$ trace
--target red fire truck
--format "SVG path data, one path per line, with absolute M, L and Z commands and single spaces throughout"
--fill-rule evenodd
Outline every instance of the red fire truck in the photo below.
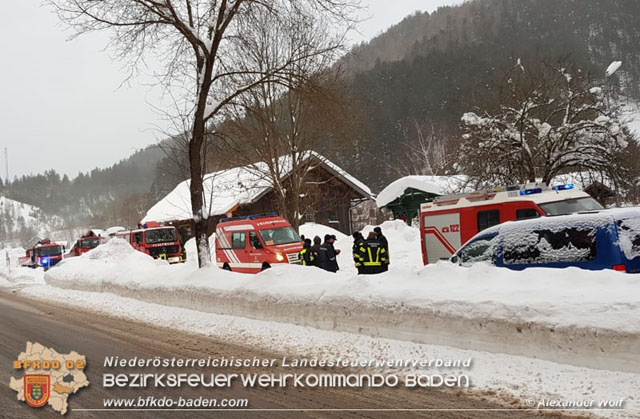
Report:
M 585 192 L 575 189 L 572 184 L 554 186 L 550 188 L 542 183 L 537 184 L 515 185 L 510 187 L 484 191 L 438 197 L 434 201 L 422 204 L 420 220 L 422 253 L 424 265 L 447 259 L 469 239 L 479 232 L 491 226 L 509 221 L 544 216 L 567 214 L 575 212 L 604 209 L 599 203 Z
M 75 244 L 65 256 L 66 257 L 74 257 L 79 256 L 95 248 L 106 241 L 106 238 L 101 237 L 93 232 L 91 229 L 87 233 L 77 240 Z
M 63 253 L 64 249 L 63 246 L 55 243 L 51 243 L 50 239 L 46 238 L 37 242 L 32 248 L 26 250 L 26 256 L 18 258 L 21 266 L 29 267 L 33 268 L 42 267 L 46 270 L 55 265 L 63 259 Z
M 303 246 L 303 242 L 287 220 L 273 213 L 221 219 L 216 228 L 216 257 L 218 267 L 224 269 L 242 273 L 257 273 L 274 265 L 287 263 L 300 264 L 299 253 Z
M 167 260 L 170 264 L 183 262 L 182 253 L 182 247 L 180 244 L 176 228 L 172 226 L 162 226 L 155 222 L 149 222 L 144 224 L 138 229 L 130 231 L 123 231 L 116 233 L 116 237 L 122 238 L 128 242 L 137 250 L 147 254 L 156 259 L 160 259 Z

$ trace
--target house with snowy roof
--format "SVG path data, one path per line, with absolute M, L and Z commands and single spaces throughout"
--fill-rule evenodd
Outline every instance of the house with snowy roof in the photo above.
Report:
M 372 192 L 365 184 L 325 157 L 315 152 L 309 152 L 304 159 L 307 169 L 303 194 L 306 201 L 304 214 L 301 214 L 302 222 L 314 222 L 330 226 L 346 234 L 352 234 L 351 211 L 357 204 L 374 199 Z M 210 220 L 208 228 L 209 233 L 213 232 L 219 219 L 225 217 L 268 213 L 277 211 L 274 184 L 266 163 L 258 162 L 253 164 L 210 173 L 204 176 L 204 211 Z M 177 185 L 170 193 L 150 208 L 141 223 L 153 221 L 165 223 L 172 223 L 178 227 L 184 237 L 191 237 L 186 231 L 192 225 L 192 213 L 189 188 L 190 180 L 186 180 Z M 285 179 L 292 173 L 290 156 L 279 157 L 277 166 L 281 172 L 280 179 Z

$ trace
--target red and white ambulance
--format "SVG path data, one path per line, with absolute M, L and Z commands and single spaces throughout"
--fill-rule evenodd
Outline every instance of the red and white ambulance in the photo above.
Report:
M 260 215 L 253 215 L 244 217 L 222 218 L 216 227 L 216 258 L 218 267 L 240 273 L 257 273 L 274 265 L 287 263 L 300 264 L 299 253 L 303 246 L 303 242 L 288 221 L 274 213 Z
M 575 189 L 572 184 L 554 186 L 550 188 L 541 182 L 537 184 L 518 185 L 505 188 L 438 197 L 433 201 L 421 205 L 420 223 L 422 252 L 424 265 L 442 260 L 447 260 L 468 240 L 479 232 L 491 226 L 509 221 L 545 216 L 568 214 L 583 211 L 604 209 L 598 202 L 585 192 Z
M 174 226 L 163 226 L 156 222 L 147 222 L 138 229 L 130 231 L 121 231 L 116 233 L 116 237 L 121 238 L 130 243 L 132 247 L 139 251 L 147 254 L 156 259 L 161 259 L 166 260 L 170 263 L 179 263 L 184 262 L 182 255 L 182 247 L 180 243 L 177 230 Z

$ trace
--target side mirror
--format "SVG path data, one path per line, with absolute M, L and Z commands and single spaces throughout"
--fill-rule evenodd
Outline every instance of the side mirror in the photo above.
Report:
M 453 255 L 450 259 L 451 262 L 455 264 L 458 264 L 459 262 L 459 257 L 457 255 Z

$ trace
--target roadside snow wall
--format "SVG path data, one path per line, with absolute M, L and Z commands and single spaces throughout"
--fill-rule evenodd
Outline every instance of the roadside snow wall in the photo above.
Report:
M 212 268 L 198 270 L 191 264 L 171 266 L 137 252 L 121 240 L 114 240 L 80 257 L 66 260 L 45 274 L 47 284 L 62 288 L 115 294 L 144 301 L 214 313 L 301 325 L 326 330 L 347 332 L 414 342 L 525 356 L 585 367 L 640 373 L 640 277 L 614 272 L 591 272 L 574 268 L 562 270 L 536 269 L 516 272 L 480 264 L 466 269 L 445 262 L 423 267 L 411 266 L 409 253 L 403 254 L 402 245 L 391 249 L 392 264 L 389 272 L 373 276 L 357 276 L 353 268 L 348 267 L 337 274 L 330 274 L 314 267 L 288 266 L 275 267 L 258 275 L 244 275 Z M 415 244 L 415 235 L 401 226 L 384 223 L 383 228 L 391 238 L 406 235 L 407 242 Z M 345 252 L 350 252 L 350 239 L 338 237 Z

